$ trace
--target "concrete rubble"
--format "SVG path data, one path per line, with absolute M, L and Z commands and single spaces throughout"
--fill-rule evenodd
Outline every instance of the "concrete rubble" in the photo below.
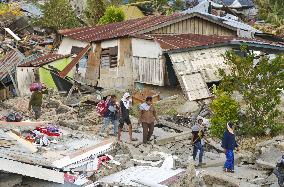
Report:
M 4 115 L 9 112 L 14 111 L 20 112 L 24 117 L 23 122 L 16 123 L 0 122 L 0 129 L 1 141 L 0 162 L 5 162 L 20 168 L 30 168 L 31 172 L 7 168 L 4 163 L 0 168 L 1 172 L 1 186 L 22 186 L 26 185 L 35 186 L 63 186 L 91 186 L 155 186 L 159 187 L 166 186 L 178 187 L 191 186 L 268 186 L 277 184 L 277 178 L 271 173 L 277 161 L 282 156 L 284 136 L 279 136 L 267 141 L 259 142 L 254 139 L 242 140 L 241 145 L 251 144 L 255 141 L 255 148 L 250 150 L 243 150 L 236 154 L 236 173 L 223 173 L 222 167 L 226 159 L 219 142 L 209 138 L 209 143 L 205 145 L 204 161 L 206 165 L 201 168 L 195 168 L 196 163 L 192 160 L 191 127 L 195 119 L 194 114 L 183 114 L 172 117 L 168 115 L 160 116 L 161 122 L 156 126 L 151 144 L 142 145 L 142 127 L 137 124 L 137 119 L 132 115 L 134 136 L 139 140 L 132 143 L 117 143 L 115 137 L 107 136 L 103 138 L 96 135 L 102 123 L 101 119 L 95 111 L 95 103 L 87 106 L 71 107 L 65 105 L 64 97 L 53 95 L 44 101 L 43 114 L 39 122 L 31 122 L 30 115 L 27 111 L 28 98 L 17 98 L 4 101 L 1 105 L 0 115 Z M 38 126 L 46 127 L 52 124 L 60 129 L 61 137 L 50 137 L 50 145 L 44 146 L 29 144 L 22 139 L 26 132 L 34 129 Z M 123 142 L 127 141 L 128 133 L 125 128 L 122 135 Z M 47 175 L 38 175 L 39 170 Z M 204 122 L 208 121 L 204 116 Z

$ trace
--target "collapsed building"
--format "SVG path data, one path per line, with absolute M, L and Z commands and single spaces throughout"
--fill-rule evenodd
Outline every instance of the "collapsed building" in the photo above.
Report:
M 220 77 L 216 76 L 217 69 L 221 67 L 226 68 L 222 55 L 228 50 L 239 50 L 241 45 L 246 44 L 250 49 L 263 54 L 277 54 L 283 52 L 283 46 L 280 42 L 275 42 L 275 38 L 270 38 L 260 31 L 246 24 L 228 17 L 220 17 L 207 13 L 208 11 L 205 6 L 205 12 L 197 12 L 194 10 L 181 14 L 175 14 L 171 16 L 150 16 L 143 18 L 100 26 L 63 30 L 59 31 L 63 38 L 58 50 L 58 54 L 67 55 L 80 48 L 81 52 L 76 56 L 66 68 L 59 72 L 59 77 L 64 78 L 77 65 L 78 73 L 74 79 L 89 85 L 100 87 L 107 89 L 113 88 L 118 89 L 128 89 L 135 88 L 135 84 L 140 84 L 160 86 L 175 86 L 180 85 L 189 100 L 196 100 L 210 97 L 207 84 L 220 81 Z M 88 60 L 79 61 L 83 57 Z

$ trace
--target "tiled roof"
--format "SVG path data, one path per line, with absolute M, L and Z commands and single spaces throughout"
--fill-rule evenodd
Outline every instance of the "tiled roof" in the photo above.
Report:
M 50 53 L 51 54 L 44 55 L 37 58 L 33 60 L 27 62 L 23 64 L 19 65 L 19 67 L 39 67 L 54 61 L 69 57 L 71 55 L 65 55 Z
M 104 40 L 121 37 L 136 33 L 137 32 L 141 30 L 149 28 L 157 25 L 174 19 L 183 15 L 184 14 L 173 14 L 175 15 L 167 16 L 163 15 L 155 16 L 149 16 L 137 19 L 130 20 L 122 22 L 115 23 L 104 25 L 92 27 L 75 28 L 75 29 L 60 30 L 59 33 L 63 35 L 64 36 L 77 40 L 89 42 L 99 41 Z
M 213 45 L 216 44 L 227 43 L 234 39 L 234 36 L 224 36 L 208 35 L 188 34 L 182 34 L 178 35 L 145 35 L 153 39 L 160 44 L 160 47 L 164 50 L 183 49 L 196 47 Z

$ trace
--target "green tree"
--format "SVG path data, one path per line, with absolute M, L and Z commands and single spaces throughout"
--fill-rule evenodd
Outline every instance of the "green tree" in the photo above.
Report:
M 185 6 L 185 1 L 181 0 L 174 0 L 173 2 L 173 6 L 172 4 L 171 9 L 173 9 L 173 11 L 179 11 L 184 10 Z
M 125 15 L 122 9 L 120 8 L 118 8 L 114 6 L 109 6 L 106 10 L 104 16 L 101 17 L 99 21 L 99 24 L 103 25 L 116 22 L 120 22 L 125 20 Z
M 86 8 L 84 12 L 85 18 L 86 16 L 86 21 L 89 25 L 94 26 L 98 23 L 100 19 L 104 14 L 104 13 L 106 10 L 106 5 L 104 1 L 105 0 L 87 0 L 87 4 Z
M 249 51 L 247 46 L 242 46 L 241 48 L 242 56 L 238 55 L 233 51 L 228 51 L 225 55 L 225 64 L 232 68 L 231 69 L 230 73 L 226 74 L 224 70 L 220 69 L 219 72 L 223 79 L 220 86 L 221 89 L 229 93 L 236 91 L 242 95 L 245 106 L 245 117 L 243 121 L 243 128 L 247 133 L 259 135 L 263 135 L 268 130 L 272 132 L 272 133 L 277 131 L 279 126 L 276 121 L 280 114 L 279 110 L 277 108 L 281 100 L 281 91 L 284 87 L 284 73 L 283 69 L 284 65 L 284 57 L 280 55 L 271 60 L 265 56 L 261 56 L 258 60 L 252 51 Z
M 259 16 L 263 19 L 267 21 L 272 24 L 277 25 L 275 26 L 280 26 L 284 24 L 284 1 L 282 0 L 256 0 L 256 2 L 259 8 Z
M 238 102 L 232 98 L 229 94 L 220 90 L 216 91 L 215 92 L 216 98 L 214 99 L 210 105 L 210 109 L 212 110 L 213 114 L 212 118 L 210 119 L 211 123 L 211 134 L 216 137 L 221 138 L 226 128 L 226 124 L 230 121 L 234 122 L 238 120 L 239 106 Z
M 41 7 L 43 14 L 44 15 L 40 18 L 35 20 L 35 24 L 46 28 L 52 29 L 55 33 L 60 29 L 65 29 L 72 28 L 80 26 L 78 19 L 73 11 L 71 6 L 67 0 L 49 0 Z

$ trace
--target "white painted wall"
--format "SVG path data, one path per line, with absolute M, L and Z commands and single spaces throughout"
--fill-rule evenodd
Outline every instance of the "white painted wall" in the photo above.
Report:
M 30 95 L 31 95 L 31 93 L 29 89 L 31 83 L 33 83 L 35 79 L 34 74 L 35 68 L 31 67 L 17 67 L 16 70 L 16 78 L 18 86 L 19 91 L 21 96 Z
M 67 37 L 64 37 L 60 45 L 57 53 L 60 54 L 66 55 L 71 54 L 71 50 L 73 46 L 80 47 L 85 47 L 89 44 L 88 42 L 84 42 L 77 40 L 72 39 Z
M 115 47 L 118 46 L 119 40 L 113 39 L 115 40 L 109 40 L 101 42 L 101 47 L 102 49 L 111 47 Z
M 159 45 L 159 44 L 153 41 L 147 40 L 142 39 L 132 38 L 132 48 L 133 56 L 136 57 L 154 58 L 159 58 L 160 55 L 162 55 L 162 50 Z

